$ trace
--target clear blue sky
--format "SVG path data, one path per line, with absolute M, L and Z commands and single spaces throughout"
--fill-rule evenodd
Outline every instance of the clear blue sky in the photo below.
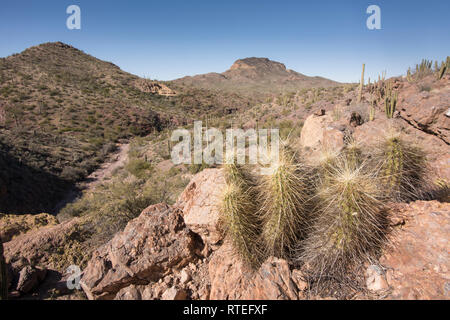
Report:
M 409 1 L 397 0 L 382 1 L 340 0 L 327 1 L 239 0 L 166 0 L 128 1 L 98 0 L 70 1 L 60 0 L 44 1 L 2 0 L 0 7 L 0 56 L 4 57 L 44 42 L 57 41 L 68 43 L 98 58 L 113 62 L 128 72 L 161 80 L 169 80 L 183 76 L 209 72 L 223 72 L 237 59 L 251 56 L 264 57 L 285 63 L 287 67 L 308 75 L 318 75 L 340 81 L 358 81 L 362 62 L 366 63 L 367 75 L 374 79 L 383 70 L 387 70 L 388 75 L 404 74 L 408 68 L 424 58 L 443 60 L 450 52 L 450 0 Z M 73 3 L 81 7 L 82 30 L 67 30 L 66 25 L 66 8 Z M 367 30 L 366 25 L 366 8 L 372 4 L 380 5 L 381 11 L 382 30 Z

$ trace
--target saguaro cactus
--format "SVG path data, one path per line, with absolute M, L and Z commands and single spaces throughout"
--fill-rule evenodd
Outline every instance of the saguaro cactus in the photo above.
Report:
M 1 238 L 0 239 L 0 300 L 6 300 L 8 295 L 8 289 L 7 272 L 7 268 L 5 260 L 3 254 L 3 244 Z

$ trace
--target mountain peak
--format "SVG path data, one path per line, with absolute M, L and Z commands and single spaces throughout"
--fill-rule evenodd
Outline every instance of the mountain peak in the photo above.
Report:
M 250 96 L 255 95 L 277 94 L 281 92 L 294 91 L 305 88 L 338 86 L 338 83 L 331 80 L 319 77 L 310 77 L 289 69 L 282 63 L 262 57 L 249 57 L 236 60 L 228 70 L 222 73 L 211 73 L 193 76 L 189 76 L 179 79 L 173 81 L 176 83 L 201 88 L 219 90 L 231 92 L 239 92 Z
M 267 58 L 250 57 L 248 58 L 240 59 L 236 60 L 232 66 L 230 67 L 229 71 L 233 70 L 252 69 L 257 69 L 267 71 L 286 71 L 285 65 L 279 62 L 273 61 Z

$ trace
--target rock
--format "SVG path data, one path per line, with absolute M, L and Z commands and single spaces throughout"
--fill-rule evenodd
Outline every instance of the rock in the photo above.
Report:
M 391 210 L 393 214 L 404 217 L 405 223 L 399 230 L 395 230 L 392 237 L 393 244 L 392 248 L 387 248 L 379 261 L 387 271 L 386 276 L 387 282 L 392 288 L 392 292 L 388 298 L 393 299 L 450 299 L 450 293 L 448 289 L 450 279 L 450 263 L 448 250 L 449 246 L 450 222 L 450 204 L 433 201 L 417 201 L 410 204 L 398 204 Z
M 116 295 L 114 299 L 115 300 L 141 300 L 141 293 L 137 286 L 133 285 L 131 285 L 129 286 L 121 289 Z
M 205 244 L 214 249 L 219 245 L 223 239 L 223 234 L 219 227 L 219 220 L 220 212 L 219 205 L 222 192 L 225 186 L 225 182 L 222 169 L 206 169 L 201 172 L 196 174 L 180 196 L 175 206 L 182 210 L 183 217 L 187 227 L 195 233 L 199 234 L 203 240 Z
M 89 299 L 104 299 L 113 298 L 119 290 L 132 284 L 146 285 L 151 282 L 156 282 L 174 269 L 179 270 L 195 259 L 195 251 L 201 246 L 197 238 L 185 225 L 179 210 L 165 204 L 157 204 L 145 209 L 140 216 L 129 222 L 123 231 L 118 233 L 105 245 L 95 251 L 92 258 L 89 262 L 80 283 Z
M 187 294 L 183 289 L 175 288 L 177 287 L 172 287 L 168 289 L 162 294 L 161 300 L 184 300 L 187 298 Z
M 40 214 L 34 215 L 6 215 L 0 214 L 0 238 L 5 242 L 11 241 L 13 237 L 23 234 L 30 231 L 38 229 L 44 226 L 50 225 L 54 225 L 59 224 L 57 220 L 54 216 L 44 213 Z
M 142 92 L 156 94 L 166 96 L 173 96 L 177 93 L 165 85 L 156 81 L 152 81 L 144 79 L 139 80 L 135 82 L 135 87 Z
M 362 125 L 364 121 L 359 113 L 355 112 L 352 112 L 351 115 L 349 123 L 352 127 L 356 127 Z
M 21 271 L 19 275 L 19 280 L 17 286 L 17 291 L 24 293 L 28 293 L 34 289 L 45 279 L 46 273 L 46 269 L 41 269 L 30 266 L 25 266 Z
M 432 86 L 435 87 L 429 92 L 425 91 L 421 91 L 421 87 L 427 84 L 408 85 L 399 92 L 398 103 L 398 109 L 400 116 L 419 129 L 437 136 L 448 144 L 450 144 L 450 118 L 446 114 L 450 105 L 450 89 L 449 82 L 447 81 Z
M 318 116 L 322 116 L 325 115 L 326 112 L 325 109 L 320 109 L 316 111 L 315 110 L 314 115 Z
M 293 270 L 292 271 L 292 279 L 296 286 L 299 291 L 300 292 L 301 292 L 307 289 L 308 285 L 304 278 L 303 274 L 302 273 L 300 270 L 295 269 Z
M 46 226 L 14 237 L 11 241 L 4 243 L 5 252 L 4 252 L 6 261 L 10 264 L 14 272 L 18 272 L 28 265 L 45 267 L 46 269 L 56 268 L 52 259 L 52 253 L 63 247 L 66 240 L 73 232 L 76 232 L 76 228 L 80 220 L 76 218 L 59 224 Z
M 261 300 L 266 299 L 273 300 L 296 299 L 298 298 L 297 292 L 298 290 L 291 278 L 291 273 L 288 264 L 285 260 L 272 257 L 268 258 L 257 271 L 252 272 L 244 267 L 238 257 L 233 254 L 230 245 L 227 243 L 214 252 L 209 263 L 209 273 L 211 284 L 210 300 L 222 300 L 226 299 L 235 300 Z
M 366 275 L 366 285 L 368 290 L 375 292 L 379 291 L 388 290 L 389 286 L 386 279 L 385 273 L 379 266 L 375 265 L 371 265 L 367 268 Z
M 317 116 L 313 114 L 306 119 L 301 132 L 300 143 L 303 148 L 307 148 L 313 151 L 321 152 L 321 150 L 328 149 L 338 152 L 344 147 L 344 136 L 343 132 L 333 125 L 333 120 L 331 115 L 327 114 L 323 116 Z
M 185 284 L 191 280 L 191 276 L 189 272 L 188 272 L 186 268 L 182 270 L 180 276 L 180 283 L 184 285 Z

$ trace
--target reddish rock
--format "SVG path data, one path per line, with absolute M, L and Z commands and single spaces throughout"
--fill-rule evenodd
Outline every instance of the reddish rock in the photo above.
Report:
M 62 247 L 68 236 L 72 232 L 79 222 L 78 218 L 61 223 L 61 224 L 46 226 L 15 237 L 10 241 L 4 244 L 6 263 L 10 263 L 14 270 L 18 272 L 24 267 L 28 265 L 36 266 L 40 266 L 48 268 L 52 268 L 51 253 Z
M 185 300 L 187 297 L 187 293 L 182 289 L 174 287 L 172 287 L 168 289 L 162 294 L 161 300 Z
M 433 201 L 417 201 L 410 204 L 398 204 L 391 213 L 405 218 L 404 225 L 394 232 L 392 236 L 393 246 L 385 250 L 380 262 L 387 271 L 386 276 L 388 284 L 393 288 L 389 298 L 393 299 L 450 299 L 450 262 L 448 250 L 450 246 L 449 242 L 450 228 L 450 204 Z
M 385 271 L 380 267 L 376 265 L 370 265 L 367 270 L 366 273 L 366 285 L 369 291 L 375 292 L 384 291 L 389 289 L 389 286 L 386 279 Z
M 199 245 L 194 234 L 186 228 L 179 210 L 165 204 L 152 205 L 143 211 L 139 217 L 129 222 L 124 230 L 115 235 L 113 239 L 102 247 L 95 251 L 86 269 L 80 283 L 89 299 L 102 299 L 113 298 L 119 290 L 132 284 L 146 284 L 159 279 L 174 269 L 181 269 L 195 258 L 195 252 Z
M 313 160 L 320 156 L 320 152 L 324 150 L 332 150 L 338 152 L 344 147 L 344 133 L 338 129 L 339 125 L 333 121 L 332 115 L 328 114 L 322 116 L 318 116 L 313 114 L 306 119 L 301 132 L 300 143 L 302 147 L 312 152 L 311 159 Z
M 429 85 L 425 82 L 419 83 L 415 85 L 409 85 L 399 91 L 398 104 L 397 108 L 400 112 L 400 116 L 419 129 L 437 136 L 448 144 L 450 144 L 450 118 L 445 114 L 450 106 L 450 81 L 442 81 L 437 87 L 433 84 L 433 89 L 428 92 L 420 89 Z
M 211 284 L 211 288 L 210 299 L 215 300 L 229 299 L 232 300 L 238 299 L 261 300 L 266 299 L 275 300 L 298 299 L 298 290 L 291 278 L 291 272 L 288 264 L 285 260 L 272 257 L 268 258 L 258 270 L 254 272 L 245 268 L 242 264 L 238 257 L 233 254 L 231 248 L 228 243 L 223 245 L 220 249 L 213 253 L 209 266 L 209 272 Z
M 141 292 L 146 287 L 140 286 L 131 285 L 129 286 L 121 289 L 116 295 L 114 299 L 115 300 L 142 300 L 142 297 Z
M 25 266 L 21 271 L 19 275 L 19 280 L 17 286 L 17 291 L 24 293 L 28 293 L 37 287 L 45 278 L 47 271 L 46 269 L 35 268 L 31 266 Z
M 220 207 L 219 209 L 220 200 L 225 184 L 222 169 L 205 169 L 193 178 L 179 198 L 176 206 L 182 210 L 184 220 L 188 228 L 200 235 L 204 242 L 214 249 L 222 242 L 223 234 L 219 227 Z

